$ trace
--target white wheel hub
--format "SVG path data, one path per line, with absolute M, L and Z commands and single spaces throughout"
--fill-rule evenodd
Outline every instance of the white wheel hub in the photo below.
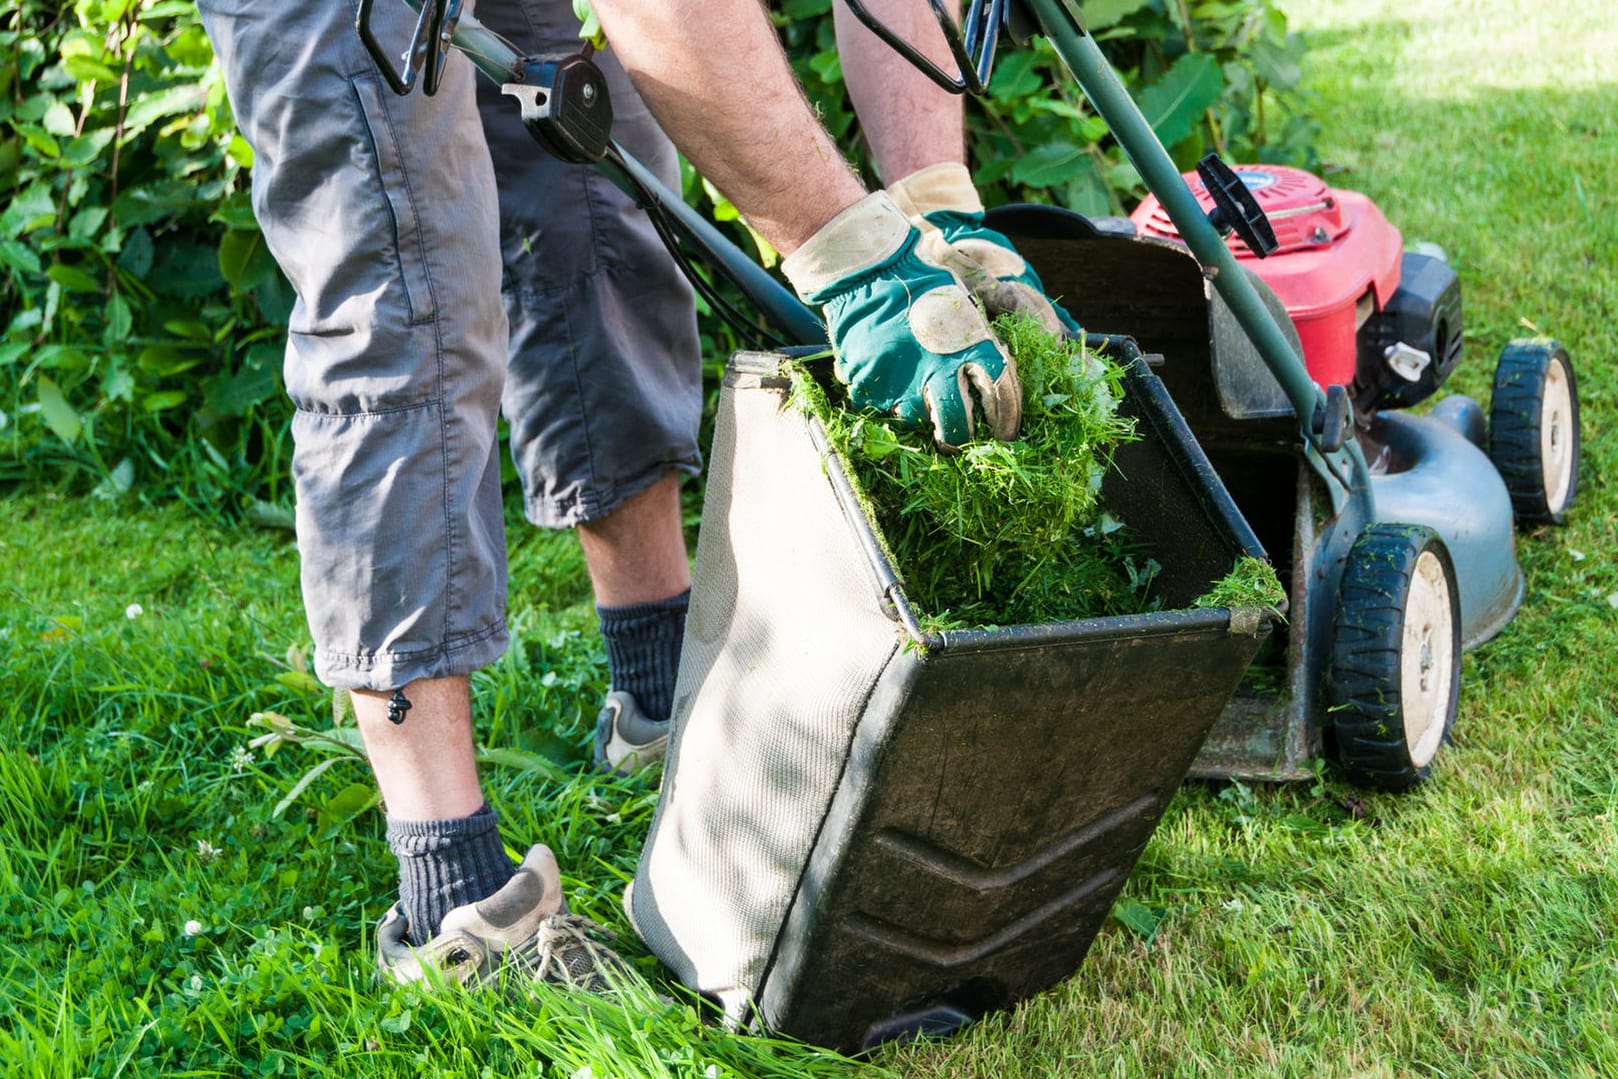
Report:
M 1558 513 L 1565 508 L 1573 478 L 1573 402 L 1566 366 L 1554 360 L 1547 366 L 1541 404 L 1540 441 L 1540 455 L 1546 503 L 1551 512 Z
M 1432 762 L 1442 742 L 1456 669 L 1450 586 L 1441 560 L 1431 551 L 1423 551 L 1418 557 L 1406 598 L 1401 657 L 1400 687 L 1404 732 L 1412 764 L 1419 769 Z

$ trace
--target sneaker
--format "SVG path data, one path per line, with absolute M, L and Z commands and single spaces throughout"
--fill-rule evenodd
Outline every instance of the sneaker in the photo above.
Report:
M 665 755 L 670 727 L 669 720 L 655 721 L 645 717 L 633 695 L 625 691 L 610 691 L 597 718 L 594 748 L 594 758 L 596 767 L 622 775 L 629 775 L 661 761 Z
M 586 917 L 569 913 L 562 893 L 558 863 L 548 846 L 534 845 L 510 881 L 491 897 L 455 908 L 445 916 L 438 934 L 421 947 L 408 944 L 408 920 L 402 904 L 395 904 L 377 926 L 378 964 L 384 977 L 401 984 L 422 980 L 429 970 L 458 984 L 475 987 L 490 981 L 507 965 L 529 980 L 553 982 L 596 993 L 623 983 L 630 967 L 603 942 L 614 935 Z

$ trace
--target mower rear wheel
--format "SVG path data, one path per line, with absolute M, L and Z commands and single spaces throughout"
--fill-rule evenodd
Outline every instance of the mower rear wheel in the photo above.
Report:
M 1489 454 L 1509 490 L 1518 527 L 1563 523 L 1576 493 L 1581 451 L 1576 381 L 1568 355 L 1559 342 L 1543 340 L 1518 340 L 1507 344 L 1496 367 L 1491 405 Z
M 1446 740 L 1458 704 L 1461 652 L 1459 596 L 1452 559 L 1438 534 L 1425 526 L 1382 523 L 1365 528 L 1350 551 L 1339 592 L 1327 688 L 1333 739 L 1338 760 L 1352 781 L 1362 786 L 1394 791 L 1407 789 L 1428 778 L 1439 747 Z

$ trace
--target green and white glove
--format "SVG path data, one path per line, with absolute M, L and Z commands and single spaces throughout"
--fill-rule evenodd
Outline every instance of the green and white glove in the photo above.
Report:
M 572 6 L 575 17 L 580 21 L 581 26 L 577 36 L 588 42 L 598 51 L 606 50 L 608 42 L 592 4 L 591 0 L 572 0 Z
M 886 188 L 896 204 L 926 233 L 935 229 L 949 254 L 937 256 L 965 282 L 993 317 L 1010 311 L 1031 313 L 1051 334 L 1078 333 L 1081 329 L 1066 311 L 1048 299 L 1038 277 L 1003 234 L 984 225 L 984 208 L 965 165 L 942 162 L 911 174 Z
M 931 426 L 939 446 L 957 446 L 973 438 L 980 418 L 996 439 L 1015 439 L 1020 426 L 1022 395 L 1014 361 L 994 337 L 981 309 L 956 274 L 927 259 L 920 248 L 921 234 L 887 194 L 876 191 L 842 211 L 782 263 L 782 270 L 805 302 L 822 307 L 836 359 L 836 374 L 849 385 L 853 405 L 892 414 L 908 426 Z

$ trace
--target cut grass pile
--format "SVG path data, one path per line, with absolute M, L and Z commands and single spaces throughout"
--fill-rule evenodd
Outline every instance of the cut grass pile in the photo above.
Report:
M 792 367 L 797 407 L 820 420 L 839 456 L 851 466 L 856 486 L 895 561 L 909 600 L 933 631 L 968 626 L 1016 625 L 1139 611 L 1149 605 L 1150 564 L 1103 511 L 1098 495 L 1116 443 L 1134 436 L 1133 423 L 1117 414 L 1121 374 L 1114 363 L 1074 342 L 1054 338 L 1028 316 L 1001 316 L 994 327 L 1017 363 L 1024 390 L 1023 434 L 1016 441 L 974 440 L 953 454 L 939 454 L 928 431 L 905 431 L 889 418 L 849 410 L 842 386 L 821 384 L 803 364 Z
M 995 320 L 994 329 L 1016 362 L 1024 390 L 1022 432 L 1016 441 L 976 440 L 949 454 L 938 453 L 928 432 L 903 430 L 889 418 L 850 410 L 841 385 L 822 383 L 806 363 L 792 365 L 795 407 L 819 420 L 840 457 L 851 468 L 854 484 L 927 630 L 1031 624 L 1145 612 L 1161 605 L 1150 589 L 1159 565 L 1125 522 L 1108 512 L 1100 494 L 1117 445 L 1137 437 L 1133 421 L 1119 414 L 1123 374 L 1115 362 L 1075 340 L 1054 338 L 1027 315 L 1005 315 Z M 1249 558 L 1197 605 L 1274 606 L 1284 595 L 1272 569 L 1259 560 Z

